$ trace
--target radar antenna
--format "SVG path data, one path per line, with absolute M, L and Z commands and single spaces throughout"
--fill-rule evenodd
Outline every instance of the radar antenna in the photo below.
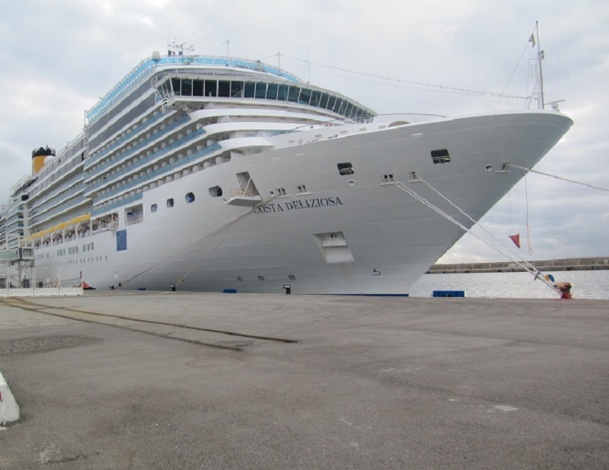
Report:
M 168 41 L 168 56 L 174 56 L 176 55 L 183 56 L 185 51 L 188 53 L 194 53 L 194 44 L 182 43 L 177 43 L 174 37 L 174 41 Z

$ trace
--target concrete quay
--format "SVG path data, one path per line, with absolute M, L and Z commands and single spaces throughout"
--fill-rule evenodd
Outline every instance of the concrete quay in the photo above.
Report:
M 546 272 L 555 271 L 601 270 L 609 270 L 609 258 L 599 257 L 593 258 L 576 258 L 545 260 L 527 261 L 538 270 Z M 485 263 L 468 263 L 446 264 L 437 264 L 433 266 L 428 270 L 427 274 L 450 273 L 485 273 L 508 272 L 524 272 L 525 270 L 515 262 L 487 262 Z
M 599 469 L 609 468 L 609 302 L 592 300 L 531 300 L 270 295 L 90 292 L 83 296 L 0 300 L 0 367 L 21 409 L 21 419 L 0 429 L 0 467 L 4 470 L 39 469 L 471 469 Z

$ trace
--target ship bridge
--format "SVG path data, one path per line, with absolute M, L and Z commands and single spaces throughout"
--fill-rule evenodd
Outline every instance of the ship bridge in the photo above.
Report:
M 244 59 L 210 56 L 194 56 L 172 55 L 170 56 L 144 59 L 133 69 L 111 90 L 90 109 L 85 114 L 88 121 L 92 122 L 113 106 L 118 100 L 148 77 L 155 71 L 174 68 L 178 66 L 202 65 L 211 67 L 226 67 L 242 71 L 256 72 L 282 78 L 293 83 L 302 83 L 301 79 L 292 74 L 273 66 L 261 62 Z

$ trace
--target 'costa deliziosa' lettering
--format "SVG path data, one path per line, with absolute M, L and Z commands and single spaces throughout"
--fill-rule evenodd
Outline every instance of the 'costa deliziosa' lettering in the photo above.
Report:
M 259 214 L 268 213 L 287 212 L 297 210 L 336 206 L 343 205 L 343 203 L 339 197 L 324 197 L 320 198 L 313 198 L 282 202 L 272 203 L 267 204 L 255 207 L 254 209 L 254 213 Z

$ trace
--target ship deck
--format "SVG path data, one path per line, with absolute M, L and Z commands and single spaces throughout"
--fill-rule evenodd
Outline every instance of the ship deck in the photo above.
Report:
M 324 296 L 171 293 L 91 293 L 78 298 L 11 299 L 0 302 L 0 368 L 21 407 L 21 419 L 2 432 L 1 468 L 176 468 L 469 468 L 605 468 L 609 463 L 609 409 L 607 405 L 609 350 L 608 301 L 402 298 L 375 298 Z

